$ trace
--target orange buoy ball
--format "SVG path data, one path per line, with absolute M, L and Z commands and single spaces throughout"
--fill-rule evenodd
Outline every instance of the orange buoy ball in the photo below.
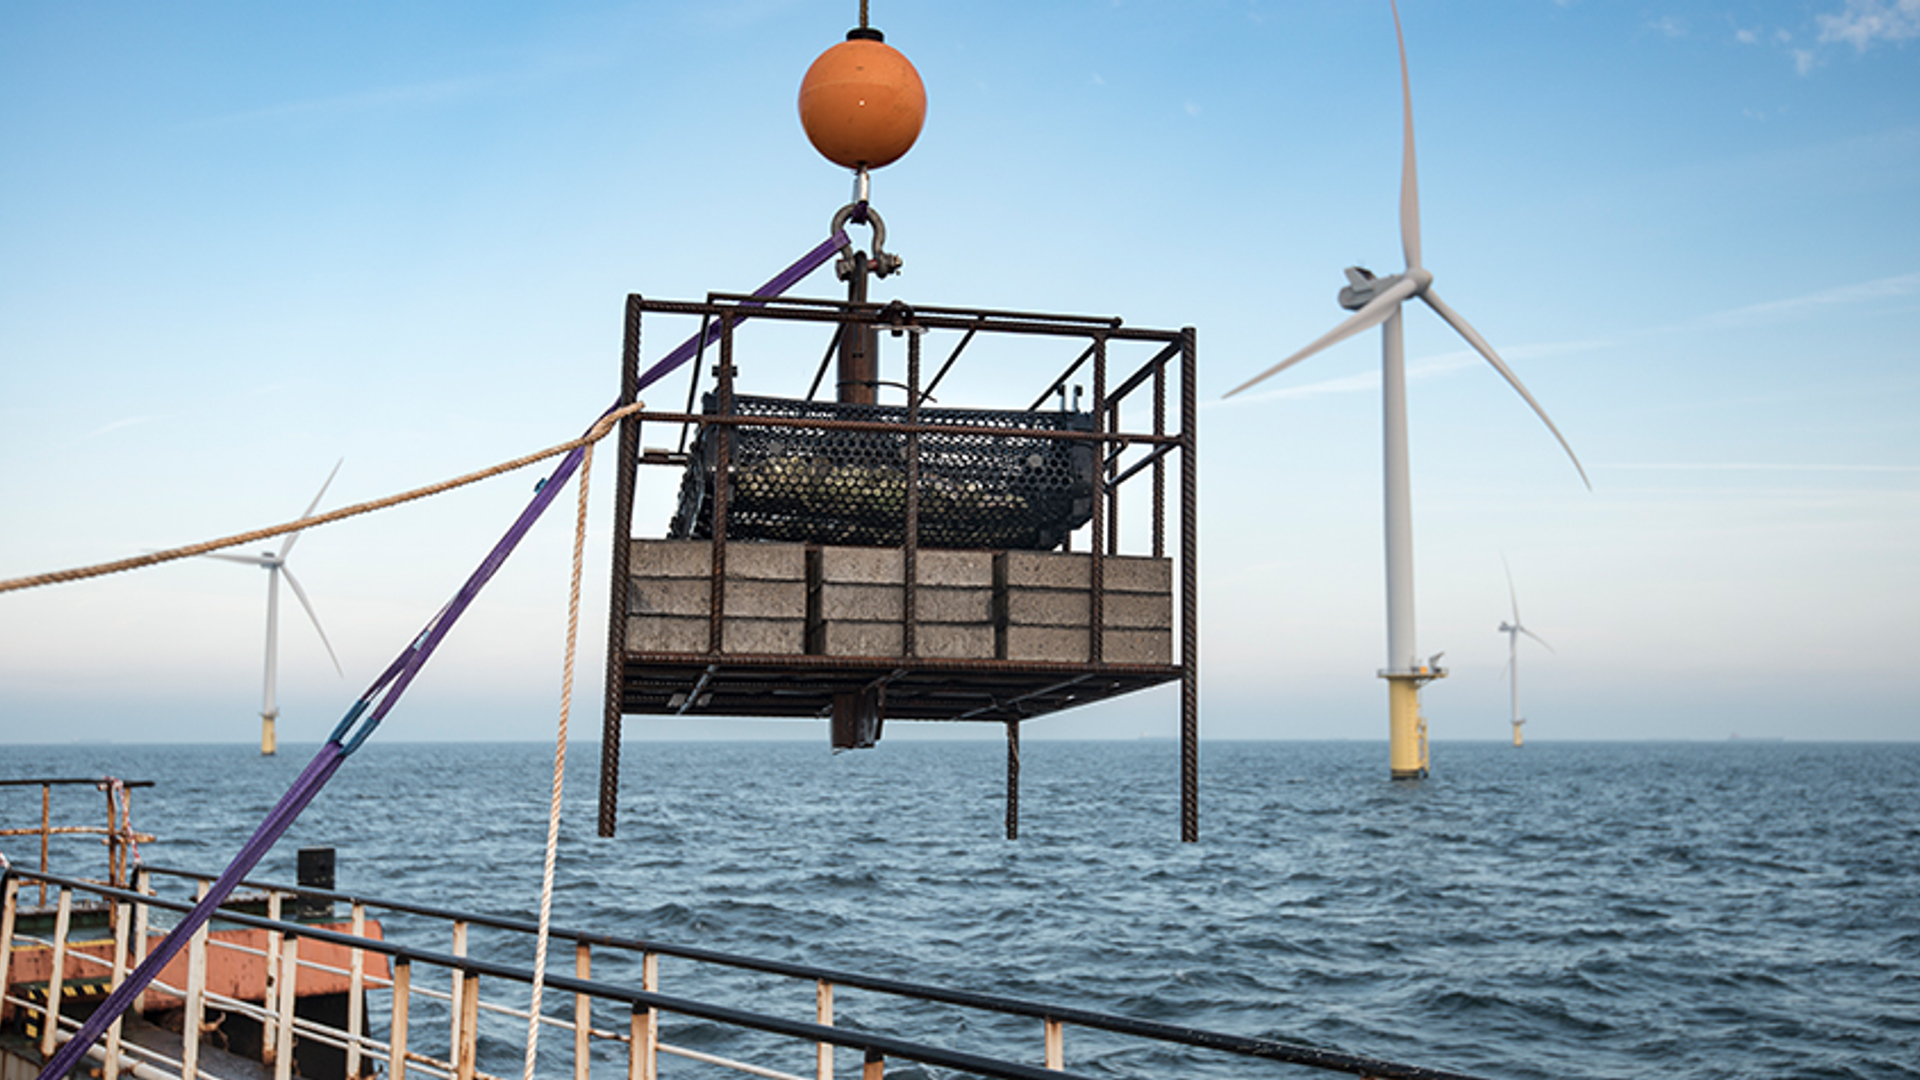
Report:
M 872 37 L 850 39 L 824 51 L 808 70 L 800 88 L 798 103 L 803 128 L 815 148 L 828 159 L 844 167 L 875 169 L 897 160 L 911 148 L 921 130 L 926 112 L 926 92 L 916 69 L 900 52 Z

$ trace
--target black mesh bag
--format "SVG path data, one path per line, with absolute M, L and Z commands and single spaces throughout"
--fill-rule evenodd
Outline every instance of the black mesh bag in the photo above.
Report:
M 772 540 L 844 545 L 898 546 L 904 542 L 908 438 L 904 432 L 840 431 L 813 427 L 733 427 L 727 533 L 730 540 Z M 1082 440 L 1056 440 L 1014 434 L 931 433 L 920 436 L 919 543 L 928 547 L 1050 550 L 1091 518 L 1097 473 L 1095 443 Z M 720 429 L 706 426 L 693 444 L 670 534 L 673 538 L 710 538 Z M 922 425 L 1092 432 L 1095 423 L 1090 413 L 921 408 Z M 906 424 L 906 407 L 734 396 L 736 415 Z M 702 401 L 705 412 L 716 411 L 716 397 L 709 392 Z

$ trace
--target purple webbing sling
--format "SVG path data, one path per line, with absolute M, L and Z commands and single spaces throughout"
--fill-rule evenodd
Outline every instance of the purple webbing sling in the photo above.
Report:
M 346 759 L 372 734 L 452 627 L 577 470 L 586 453 L 584 445 L 569 452 L 537 490 L 532 500 L 450 601 L 359 698 L 315 756 L 197 905 L 83 1023 L 79 1031 L 59 1048 L 39 1074 L 38 1080 L 57 1080 L 75 1067 L 88 1049 L 176 955 L 294 822 Z M 771 299 L 784 293 L 850 243 L 844 231 L 839 230 L 751 295 Z M 718 336 L 721 328 L 716 323 L 695 334 L 642 374 L 637 386 L 642 389 L 677 369 Z M 622 407 L 617 401 L 601 417 Z

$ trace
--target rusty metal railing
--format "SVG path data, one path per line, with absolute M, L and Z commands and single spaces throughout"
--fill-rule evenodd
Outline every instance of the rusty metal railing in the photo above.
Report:
M 155 842 L 153 836 L 134 831 L 131 826 L 130 789 L 154 786 L 152 781 L 126 781 L 110 777 L 95 778 L 37 778 L 0 780 L 0 788 L 40 788 L 40 820 L 38 825 L 0 828 L 0 837 L 38 837 L 38 870 L 43 874 L 49 871 L 51 842 L 54 836 L 102 836 L 107 849 L 107 877 L 103 880 L 111 885 L 124 887 L 128 881 L 129 856 L 137 844 Z M 107 826 L 54 825 L 53 794 L 55 787 L 91 787 L 105 793 L 107 805 Z M 39 889 L 39 904 L 46 905 L 46 889 L 43 883 Z
M 582 1080 L 619 1071 L 629 1080 L 661 1080 L 662 1057 L 770 1080 L 834 1080 L 837 1050 L 857 1054 L 861 1080 L 882 1080 L 890 1062 L 1001 1080 L 1073 1080 L 1072 1065 L 1106 1076 L 1174 1071 L 1224 1076 L 1289 1075 L 1280 1064 L 1397 1080 L 1469 1080 L 1456 1074 L 1313 1047 L 633 938 L 554 928 L 555 943 L 572 943 L 572 974 L 547 974 L 550 1002 L 539 1022 L 564 1035 L 541 1063 L 541 1076 Z M 238 1016 L 261 1026 L 260 1055 L 278 1080 L 290 1080 L 300 1048 L 321 1045 L 337 1051 L 338 1073 L 301 1064 L 307 1080 L 385 1075 L 387 1080 L 406 1080 L 408 1072 L 450 1080 L 493 1080 L 516 1075 L 532 970 L 498 959 L 527 954 L 533 923 L 343 893 L 249 882 L 251 914 L 229 905 L 149 991 L 148 1011 L 179 1010 L 180 1044 L 171 1054 L 128 1035 L 117 1022 L 90 1052 L 107 1080 L 128 1072 L 144 1080 L 229 1080 L 202 1037 Z M 189 910 L 189 902 L 151 895 L 155 877 L 192 882 L 197 893 L 208 878 L 178 871 L 142 868 L 133 891 L 16 869 L 6 875 L 0 937 L 0 1009 L 36 1018 L 41 1052 L 48 1055 L 79 1022 L 65 1014 L 62 981 L 121 978 L 145 953 L 148 930 Z M 112 906 L 112 940 L 73 941 L 66 914 L 80 893 Z M 23 933 L 15 912 L 20 891 L 40 883 L 58 890 L 57 915 L 52 929 Z M 348 905 L 350 917 L 323 924 L 279 917 L 294 899 Z M 348 1008 L 330 1021 L 303 1014 L 296 1005 L 319 988 L 348 995 Z M 1015 1057 L 996 1056 L 925 1041 L 954 1031 L 973 1048 L 997 1040 L 1015 1048 Z M 662 991 L 661 960 L 675 962 L 675 983 L 710 991 L 698 999 Z M 914 1037 L 875 1030 L 874 1017 L 894 1016 Z M 265 973 L 261 982 L 234 981 L 235 965 Z M 28 992 L 26 967 L 47 975 Z M 391 939 L 405 923 L 407 942 Z

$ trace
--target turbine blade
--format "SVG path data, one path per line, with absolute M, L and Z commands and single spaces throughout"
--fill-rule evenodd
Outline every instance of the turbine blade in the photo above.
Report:
M 301 519 L 310 517 L 333 480 L 344 462 L 344 458 L 340 458 L 320 489 L 304 512 L 300 515 Z M 299 537 L 305 529 L 288 534 L 279 553 L 280 558 L 284 560 Z
M 1517 628 L 1521 623 L 1517 606 L 1517 595 L 1515 591 L 1513 579 L 1509 564 L 1503 552 L 1502 559 L 1503 565 L 1509 585 L 1510 595 L 1513 617 L 1513 623 Z
M 1551 645 L 1537 635 L 1523 627 L 1519 627 L 1519 632 L 1531 638 L 1545 647 L 1551 652 L 1555 652 Z
M 344 678 L 344 673 L 319 621 L 317 615 L 306 594 L 289 568 L 282 566 L 281 570 L 288 584 L 311 620 L 323 643 L 338 673 Z
M 1306 347 L 1226 393 L 1223 397 L 1231 397 L 1257 384 L 1302 360 L 1328 347 L 1384 321 L 1396 310 L 1398 304 L 1419 287 L 1411 280 L 1403 279 L 1375 297 L 1352 316 Z
M 1572 448 L 1544 410 L 1509 367 L 1504 363 L 1490 345 L 1456 312 L 1445 304 L 1430 287 L 1421 294 L 1422 298 L 1496 369 L 1532 408 L 1567 453 L 1586 487 L 1591 491 L 1592 485 Z
M 258 556 L 247 556 L 215 552 L 202 553 L 201 557 L 263 567 L 271 564 L 271 560 Z
M 1391 1 L 1399 52 L 1403 94 L 1403 171 L 1401 192 L 1400 221 L 1406 266 L 1410 269 L 1422 266 L 1414 132 L 1411 104 L 1410 83 L 1403 30 L 1396 3 Z

